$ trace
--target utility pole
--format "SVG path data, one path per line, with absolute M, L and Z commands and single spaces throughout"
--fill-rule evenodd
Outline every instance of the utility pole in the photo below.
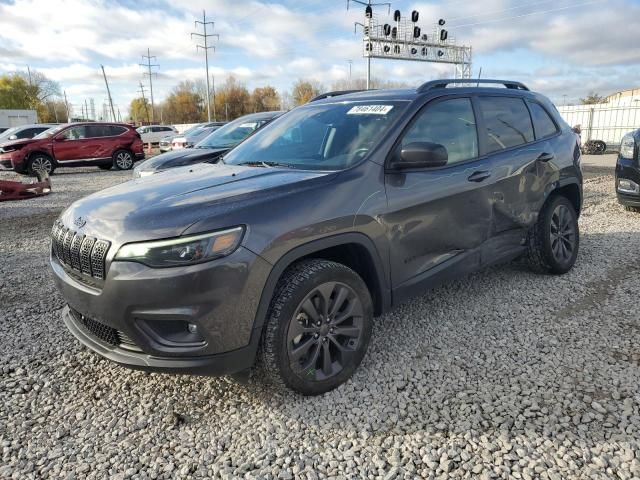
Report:
M 216 114 L 215 95 L 215 76 L 212 75 L 212 86 L 213 106 L 213 121 L 217 121 L 216 118 Z
M 111 110 L 113 120 L 115 123 L 116 119 L 115 110 L 113 105 L 113 101 L 111 96 L 109 87 L 106 75 L 104 68 L 105 67 L 101 65 L 101 67 L 106 87 L 108 95 L 108 98 Z
M 142 82 L 139 83 L 140 87 L 140 92 L 142 96 L 144 107 L 145 105 L 145 110 L 147 118 L 147 122 L 149 122 L 149 114 L 148 110 L 145 96 L 144 91 L 144 87 L 142 83 Z
M 88 120 L 89 118 L 89 111 L 88 106 L 86 98 L 84 101 L 85 111 L 85 119 Z
M 349 88 L 351 88 L 352 82 L 352 65 L 353 61 L 352 60 L 348 60 L 349 68 L 349 73 L 348 82 Z
M 152 81 L 152 76 L 157 74 L 152 71 L 152 67 L 158 67 L 159 69 L 159 64 L 152 64 L 151 61 L 152 57 L 154 60 L 156 57 L 150 55 L 150 50 L 148 47 L 148 51 L 147 55 L 142 55 L 143 59 L 147 59 L 147 64 L 139 64 L 142 66 L 148 68 L 148 73 L 144 73 L 144 75 L 149 77 L 150 91 L 150 97 L 152 109 L 151 110 L 151 121 L 155 123 L 155 112 L 153 92 Z
M 70 121 L 70 114 L 68 100 L 67 102 L 66 90 L 64 90 L 64 99 L 66 108 L 67 118 L 67 123 L 71 122 Z
M 207 25 L 211 25 L 212 30 L 215 26 L 215 22 L 206 22 L 206 13 L 203 9 L 203 21 L 195 21 L 195 27 L 198 28 L 198 25 L 202 25 L 203 29 L 203 34 L 196 32 L 191 33 L 191 39 L 194 35 L 203 39 L 204 41 L 204 45 L 196 44 L 196 49 L 201 48 L 204 50 L 205 56 L 206 74 L 207 96 L 207 109 L 208 121 L 211 122 L 211 115 L 209 74 L 208 51 L 209 49 L 213 49 L 215 53 L 215 45 L 208 45 L 208 37 L 215 37 L 219 41 L 219 34 L 207 33 Z

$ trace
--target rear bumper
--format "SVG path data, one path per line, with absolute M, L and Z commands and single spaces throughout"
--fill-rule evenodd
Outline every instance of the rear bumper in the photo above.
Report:
M 252 366 L 257 348 L 258 336 L 247 346 L 233 351 L 209 356 L 185 357 L 165 357 L 146 354 L 142 352 L 134 352 L 123 348 L 112 346 L 90 334 L 76 321 L 68 306 L 63 309 L 62 318 L 67 328 L 80 342 L 91 350 L 112 361 L 128 368 L 153 372 L 215 376 L 233 374 L 247 369 Z

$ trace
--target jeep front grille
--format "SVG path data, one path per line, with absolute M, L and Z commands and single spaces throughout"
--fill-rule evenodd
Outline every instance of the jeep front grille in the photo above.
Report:
M 106 257 L 110 246 L 110 242 L 103 240 L 80 234 L 64 226 L 60 221 L 56 221 L 53 226 L 51 234 L 52 242 L 52 251 L 59 261 L 67 267 L 71 269 L 97 279 L 103 280 L 106 276 L 105 265 Z

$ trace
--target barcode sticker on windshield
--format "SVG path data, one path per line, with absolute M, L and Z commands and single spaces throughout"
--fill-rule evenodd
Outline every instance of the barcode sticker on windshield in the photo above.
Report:
M 386 115 L 394 107 L 391 105 L 359 105 L 351 108 L 346 114 L 359 115 L 373 114 L 378 115 Z

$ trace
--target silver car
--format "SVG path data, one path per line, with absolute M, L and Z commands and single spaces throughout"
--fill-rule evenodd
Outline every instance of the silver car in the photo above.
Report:
M 30 124 L 13 127 L 6 130 L 0 134 L 0 143 L 23 139 L 30 139 L 43 132 L 58 125 L 59 124 L 53 123 L 51 124 Z

